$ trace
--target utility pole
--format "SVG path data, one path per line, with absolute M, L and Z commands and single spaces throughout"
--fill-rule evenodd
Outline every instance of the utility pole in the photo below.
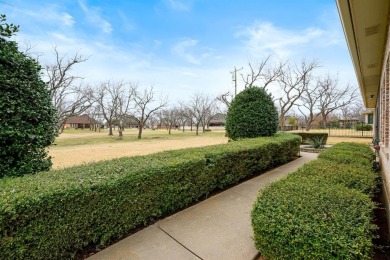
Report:
M 232 73 L 232 79 L 233 77 L 232 81 L 234 81 L 235 93 L 234 98 L 237 94 L 237 71 L 239 71 L 243 69 L 243 67 L 239 69 L 236 69 L 236 67 L 234 67 L 234 71 L 229 72 Z

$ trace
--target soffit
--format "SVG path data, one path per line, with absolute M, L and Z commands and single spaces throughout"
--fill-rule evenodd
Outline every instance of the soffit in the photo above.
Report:
M 354 66 L 364 104 L 368 108 L 372 108 L 376 106 L 377 97 L 380 81 L 388 29 L 388 23 L 389 7 L 390 1 L 384 0 L 337 0 L 338 8 L 351 56 Z

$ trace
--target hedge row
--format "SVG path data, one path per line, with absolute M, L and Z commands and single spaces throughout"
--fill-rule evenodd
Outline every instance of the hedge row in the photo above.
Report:
M 221 188 L 233 184 L 246 177 L 261 173 L 265 169 L 289 161 L 298 153 L 300 140 L 296 135 L 278 134 L 274 137 L 248 139 L 221 145 L 164 152 L 151 155 L 118 159 L 36 174 L 19 178 L 5 178 L 0 181 L 0 255 L 5 259 L 58 259 L 73 258 L 78 250 L 93 245 L 105 245 L 109 240 L 121 237 L 135 227 L 146 224 L 154 219 L 166 216 L 192 203 L 216 188 Z
M 269 259 L 371 259 L 373 232 L 376 228 L 372 223 L 374 204 L 371 199 L 377 184 L 377 176 L 371 169 L 373 151 L 365 145 L 346 143 L 340 143 L 320 154 L 320 158 L 303 166 L 293 173 L 262 190 L 253 207 L 252 214 L 252 222 L 255 244 L 261 254 Z M 344 159 L 353 157 L 357 160 Z
M 300 136 L 301 136 L 302 140 L 302 144 L 312 144 L 310 143 L 314 138 L 314 140 L 317 139 L 319 140 L 322 139 L 322 144 L 325 145 L 327 141 L 328 137 L 328 133 L 317 133 L 303 132 L 301 133 L 293 133 Z
M 372 125 L 368 124 L 359 124 L 355 125 L 355 130 L 360 131 L 372 131 L 373 128 Z

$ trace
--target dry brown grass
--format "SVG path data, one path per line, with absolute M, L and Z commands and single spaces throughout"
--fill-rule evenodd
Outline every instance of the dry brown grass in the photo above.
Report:
M 195 133 L 189 131 L 185 133 L 175 131 L 169 136 L 166 130 L 156 131 L 145 131 L 144 137 L 141 141 L 136 139 L 136 130 L 127 130 L 123 140 L 117 140 L 118 136 L 108 137 L 106 131 L 100 133 L 85 130 L 83 131 L 71 131 L 65 132 L 58 137 L 56 141 L 57 145 L 53 146 L 49 148 L 49 155 L 52 156 L 53 168 L 62 168 L 81 164 L 122 157 L 131 156 L 144 155 L 164 151 L 192 147 L 200 147 L 210 145 L 226 143 L 228 139 L 224 136 L 224 132 L 202 133 L 198 136 L 195 136 Z
M 362 138 L 344 137 L 328 137 L 327 142 L 327 144 L 334 144 L 342 142 L 351 142 L 367 144 L 371 144 L 372 140 L 372 138 Z

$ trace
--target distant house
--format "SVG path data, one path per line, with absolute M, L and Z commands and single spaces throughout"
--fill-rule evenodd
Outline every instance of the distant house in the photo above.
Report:
M 344 119 L 340 119 L 338 120 L 339 124 L 340 129 L 341 128 L 345 128 L 348 129 L 352 128 L 357 124 L 361 124 L 361 122 L 360 118 L 354 117 L 356 118 Z
M 372 109 L 367 109 L 361 113 L 364 117 L 364 121 L 366 125 L 367 124 L 373 125 L 374 121 L 374 110 Z
M 70 117 L 66 120 L 64 125 L 64 129 L 89 129 L 101 127 L 101 124 L 96 120 L 92 118 L 88 115 L 79 115 L 81 116 L 76 116 Z
M 226 120 L 226 114 L 219 113 L 215 115 L 214 115 L 212 119 L 210 120 L 209 124 L 210 128 L 212 126 L 217 126 L 222 127 L 220 126 L 225 126 Z

